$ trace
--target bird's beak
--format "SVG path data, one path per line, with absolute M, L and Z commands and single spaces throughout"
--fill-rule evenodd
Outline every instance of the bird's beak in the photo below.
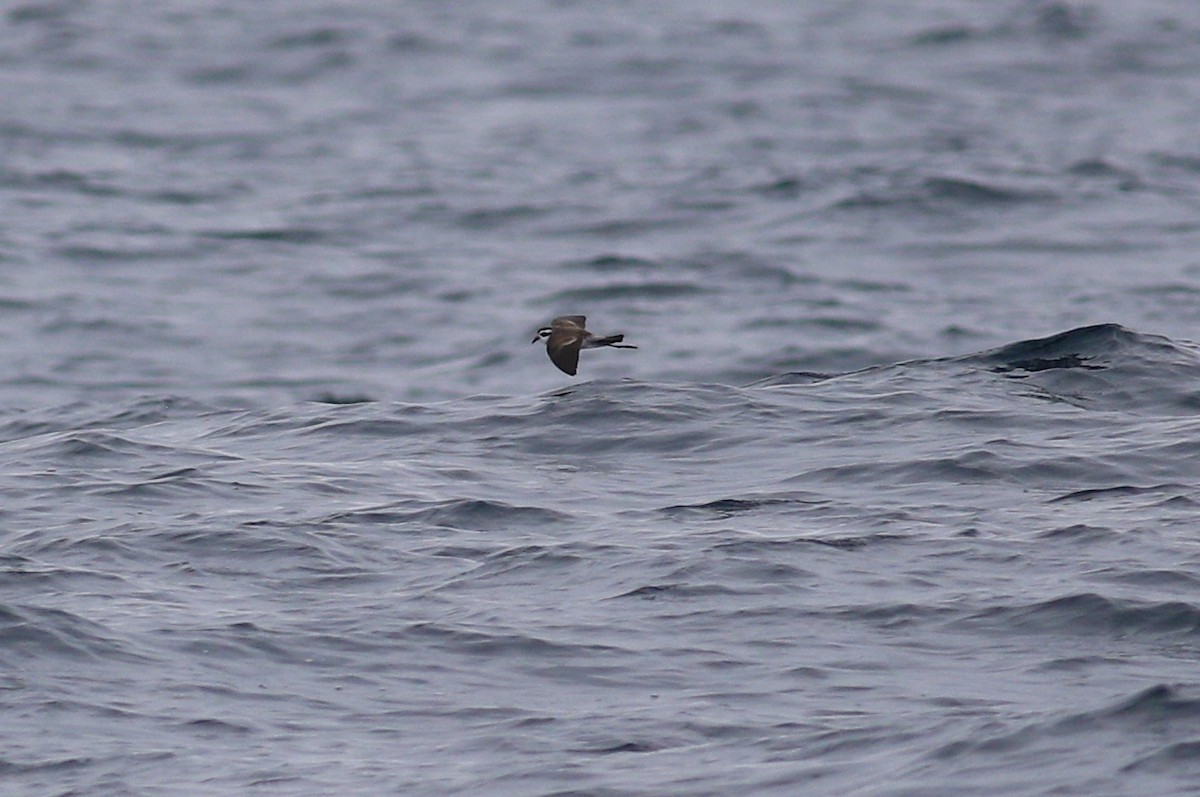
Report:
M 535 336 L 535 337 L 531 342 L 531 344 L 536 343 L 537 343 L 540 338 L 540 334 L 539 336 Z

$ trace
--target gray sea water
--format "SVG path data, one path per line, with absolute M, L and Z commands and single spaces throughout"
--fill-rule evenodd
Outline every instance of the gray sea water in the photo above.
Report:
M 1058 2 L 1011 0 L 684 1 L 22 0 L 0 11 L 0 795 L 921 795 L 1197 795 L 1200 785 L 1200 351 L 1200 6 L 1189 0 Z M 531 336 L 554 316 L 576 312 L 639 349 L 584 351 L 577 378 L 558 372 Z

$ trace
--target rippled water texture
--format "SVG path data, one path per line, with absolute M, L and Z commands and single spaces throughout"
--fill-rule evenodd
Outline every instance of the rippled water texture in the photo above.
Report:
M 1190 2 L 569 2 L 31 2 L 0 9 L 0 774 L 3 794 L 824 795 L 1192 795 L 1200 778 L 1200 549 L 1195 532 L 1200 498 L 1200 260 L 1200 9 Z M 564 376 L 529 339 L 554 316 L 576 312 L 639 349 L 583 351 L 578 378 Z

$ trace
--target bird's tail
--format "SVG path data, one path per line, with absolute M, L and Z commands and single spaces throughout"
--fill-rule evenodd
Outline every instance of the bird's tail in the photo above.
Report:
M 616 348 L 623 348 L 636 349 L 637 346 L 630 344 L 621 344 L 624 338 L 624 334 L 617 334 L 598 339 L 594 342 L 596 346 L 608 346 Z

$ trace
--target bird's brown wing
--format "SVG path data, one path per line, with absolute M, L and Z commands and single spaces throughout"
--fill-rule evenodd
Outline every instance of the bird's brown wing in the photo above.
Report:
M 559 369 L 572 376 L 576 375 L 580 350 L 583 339 L 582 331 L 567 327 L 558 326 L 556 318 L 553 332 L 547 341 L 547 348 L 548 356 Z
M 575 328 L 582 330 L 586 327 L 586 316 L 580 315 L 572 315 L 570 316 L 562 316 L 555 318 L 552 322 L 552 328 L 556 330 L 564 328 L 570 329 Z

